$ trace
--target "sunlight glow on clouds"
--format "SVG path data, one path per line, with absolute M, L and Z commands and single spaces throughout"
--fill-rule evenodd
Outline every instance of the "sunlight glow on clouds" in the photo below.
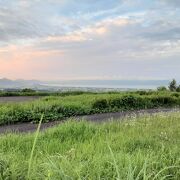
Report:
M 140 0 L 136 1 L 130 0 L 98 0 L 100 1 L 90 0 L 84 1 L 64 0 L 60 1 L 56 0 L 34 0 L 30 1 L 26 0 L 8 0 L 6 1 L 0 0 L 0 77 L 35 79 L 43 79 L 84 78 L 106 78 L 110 79 L 115 77 L 123 79 L 130 78 L 139 79 L 143 78 L 151 79 L 155 78 L 163 79 L 180 78 L 180 6 L 179 1 L 161 0 Z

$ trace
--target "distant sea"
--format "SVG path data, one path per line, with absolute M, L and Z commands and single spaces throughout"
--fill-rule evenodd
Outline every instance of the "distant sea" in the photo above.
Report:
M 155 89 L 160 86 L 168 86 L 169 82 L 169 80 L 67 80 L 65 81 L 51 81 L 42 84 L 42 85 L 53 86 L 62 88 L 63 87 L 87 88 L 100 88 L 125 89 Z

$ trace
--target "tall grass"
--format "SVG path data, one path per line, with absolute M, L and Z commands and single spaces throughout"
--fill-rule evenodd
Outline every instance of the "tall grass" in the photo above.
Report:
M 43 115 L 42 115 L 38 125 L 37 130 L 35 134 L 35 136 L 32 148 L 30 155 L 29 163 L 28 168 L 27 179 L 30 179 L 30 174 L 33 158 L 33 156 L 35 148 L 37 141 L 37 140 L 39 133 L 41 125 L 43 119 Z
M 39 133 L 37 142 L 34 141 L 35 134 L 7 134 L 0 137 L 0 179 L 28 179 L 28 169 L 31 179 L 104 179 L 152 180 L 163 179 L 169 179 L 180 180 L 180 130 L 180 113 L 165 113 L 151 116 L 147 115 L 140 117 L 136 117 L 126 118 L 122 121 L 111 121 L 100 124 L 96 124 L 84 121 L 78 122 L 70 120 L 54 128 Z M 32 151 L 33 144 L 36 144 L 33 153 L 33 160 L 31 164 L 31 168 L 28 168 L 29 164 L 29 156 Z

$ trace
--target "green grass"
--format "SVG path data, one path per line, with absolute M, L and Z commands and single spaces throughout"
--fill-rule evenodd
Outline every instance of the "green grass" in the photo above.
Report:
M 24 92 L 21 90 L 17 91 L 0 91 L 0 97 L 4 97 L 17 96 L 63 96 L 61 97 L 66 96 L 73 95 L 88 94 L 96 94 L 95 92 L 91 92 L 79 91 L 69 91 L 61 92 L 57 91 L 53 92 L 49 91 L 36 91 Z
M 66 117 L 69 117 L 81 115 L 85 115 L 97 113 L 112 112 L 132 110 L 139 109 L 144 109 L 164 107 L 173 107 L 180 106 L 180 93 L 173 93 L 168 91 L 162 92 L 155 91 L 149 92 L 142 91 L 138 92 L 120 92 L 98 93 L 90 93 L 73 92 L 73 95 L 68 93 L 63 95 L 46 96 L 32 102 L 14 103 L 0 103 L 0 125 L 6 124 L 10 124 L 18 122 L 26 122 L 37 121 L 40 119 L 42 112 L 44 115 L 44 121 L 48 121 L 61 120 Z
M 0 140 L 0 179 L 29 179 L 43 179 L 52 180 L 61 179 L 116 179 L 141 180 L 173 179 L 180 180 L 180 112 L 177 113 L 161 114 L 150 116 L 134 117 L 128 118 L 124 121 L 107 122 L 100 124 L 91 123 L 83 121 L 77 122 L 70 120 L 56 127 L 43 132 L 31 134 L 13 134 L 1 135 Z M 28 173 L 30 157 L 31 153 L 31 163 L 29 173 Z

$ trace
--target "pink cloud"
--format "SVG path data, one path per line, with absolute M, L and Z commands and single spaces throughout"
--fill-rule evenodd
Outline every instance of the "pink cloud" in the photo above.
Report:
M 63 56 L 65 52 L 56 50 L 40 51 L 36 50 L 31 47 L 26 47 L 14 45 L 11 45 L 0 49 L 0 72 L 1 72 L 0 76 L 4 77 L 17 78 L 29 78 L 36 77 L 37 74 L 39 74 L 38 71 L 42 73 L 42 72 L 46 72 L 47 70 L 51 68 L 52 63 L 51 63 L 53 59 L 57 57 L 59 58 Z M 58 60 L 58 64 L 60 64 L 63 66 L 63 62 L 62 65 L 60 60 L 59 62 Z

